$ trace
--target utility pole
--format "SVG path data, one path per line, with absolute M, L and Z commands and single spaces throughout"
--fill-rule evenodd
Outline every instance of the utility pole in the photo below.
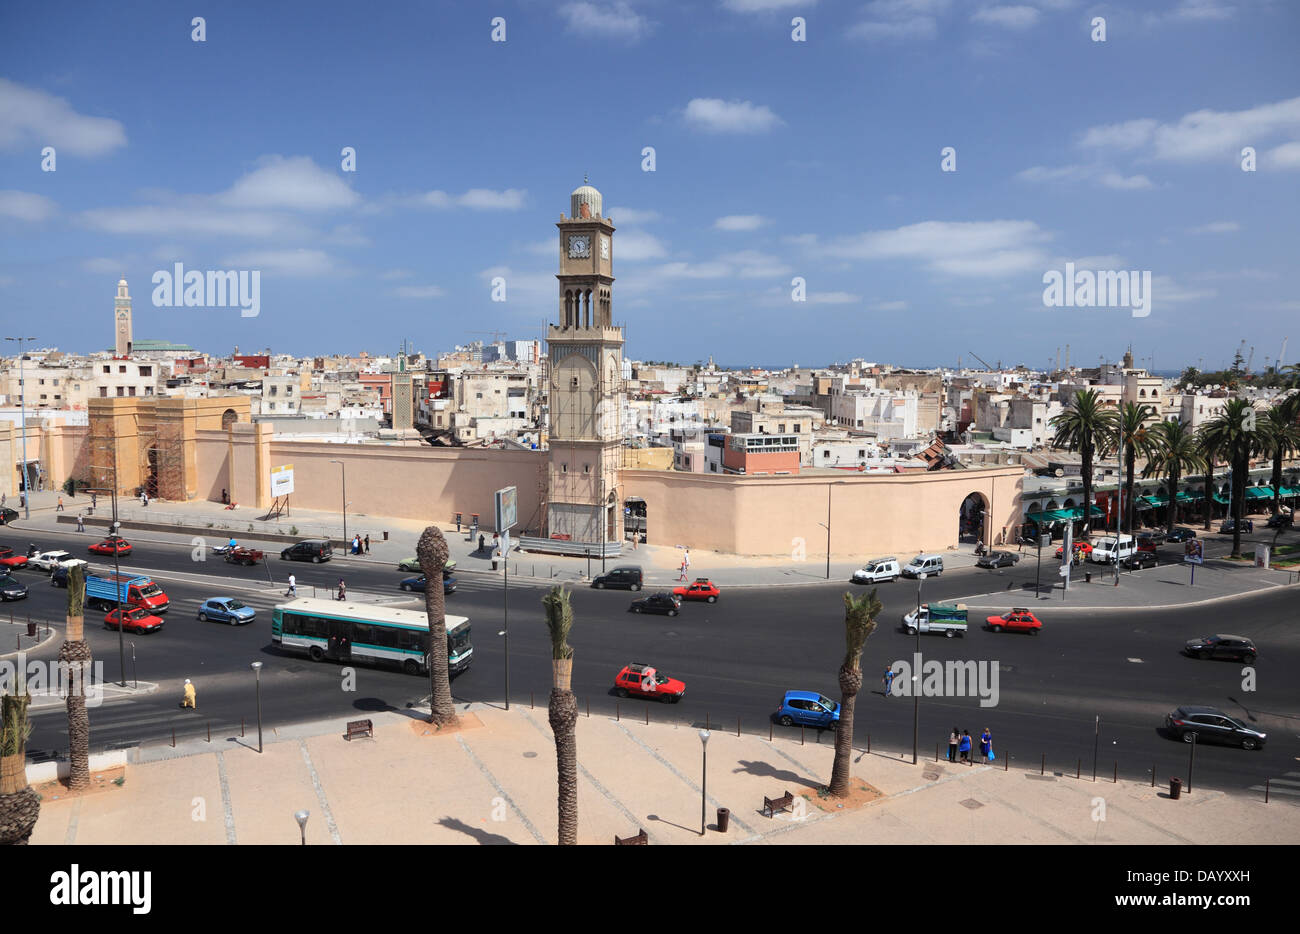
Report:
M 25 413 L 25 379 L 23 343 L 27 341 L 34 341 L 36 337 L 6 337 L 6 341 L 13 341 L 18 344 L 19 352 L 20 376 L 20 405 L 22 428 L 22 486 L 24 513 L 24 519 L 30 519 L 30 478 L 27 455 L 27 429 Z

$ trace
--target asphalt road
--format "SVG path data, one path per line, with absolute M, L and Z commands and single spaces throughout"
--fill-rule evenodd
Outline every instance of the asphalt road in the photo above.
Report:
M 1224 603 L 1173 611 L 1133 610 L 1053 615 L 1044 603 L 1042 635 L 995 634 L 972 625 L 966 638 L 919 637 L 925 659 L 988 662 L 998 670 L 998 704 L 981 708 L 978 696 L 922 698 L 919 705 L 919 755 L 931 758 L 954 724 L 976 736 L 987 725 L 1001 757 L 1022 768 L 1045 762 L 1050 771 L 1092 775 L 1095 717 L 1100 717 L 1098 778 L 1108 778 L 1116 761 L 1124 778 L 1187 776 L 1189 747 L 1159 733 L 1165 714 L 1180 704 L 1216 705 L 1270 733 L 1263 751 L 1200 745 L 1196 752 L 1194 784 L 1241 790 L 1300 771 L 1300 646 L 1294 590 L 1286 589 Z M 93 747 L 203 735 L 207 721 L 220 733 L 243 720 L 255 730 L 256 706 L 252 660 L 264 661 L 260 688 L 265 726 L 407 706 L 428 697 L 427 679 L 380 668 L 356 667 L 356 690 L 346 692 L 341 665 L 283 653 L 270 643 L 270 608 L 281 601 L 288 572 L 296 573 L 300 595 L 347 580 L 349 593 L 382 594 L 402 603 L 395 566 L 345 558 L 321 565 L 278 561 L 245 569 L 216 560 L 194 561 L 189 547 L 139 543 L 123 568 L 150 573 L 173 600 L 163 631 L 151 636 L 129 636 L 139 677 L 163 685 L 157 694 L 107 703 L 91 711 Z M 637 616 L 627 612 L 632 593 L 578 589 L 574 595 L 574 689 L 591 711 L 682 722 L 766 732 L 785 689 L 816 690 L 838 700 L 837 671 L 843 651 L 843 581 L 790 587 L 728 589 L 718 604 L 687 604 L 678 618 Z M 863 655 L 864 688 L 857 705 L 856 745 L 911 756 L 914 706 L 909 698 L 884 697 L 878 674 L 897 660 L 911 660 L 917 639 L 900 631 L 899 618 L 916 603 L 916 584 L 901 581 L 879 586 L 885 609 Z M 475 663 L 452 682 L 457 701 L 500 703 L 504 696 L 501 580 L 466 572 L 447 612 L 469 616 L 474 627 Z M 549 647 L 540 602 L 544 587 L 514 583 L 509 591 L 511 702 L 544 706 L 550 685 Z M 927 602 L 1032 585 L 1036 568 L 1028 551 L 1020 566 L 1001 571 L 952 570 L 923 584 Z M 1226 630 L 1253 637 L 1260 649 L 1257 691 L 1241 690 L 1241 664 L 1191 660 L 1178 653 L 1185 639 Z M 687 683 L 687 696 L 678 706 L 614 698 L 611 682 L 622 664 L 648 662 Z M 48 585 L 44 573 L 18 571 L 31 588 L 29 600 L 4 606 L 19 617 L 62 619 L 66 592 Z M 256 622 L 240 627 L 196 621 L 197 603 L 216 594 L 236 596 L 259 609 Z M 66 716 L 57 708 L 37 713 L 29 750 L 67 750 Z M 118 635 L 97 627 L 87 618 L 87 639 L 110 681 L 119 676 Z M 47 533 L 36 543 L 83 554 L 89 535 Z M 178 710 L 180 685 L 187 676 L 197 685 L 200 712 Z M 0 542 L 22 551 L 28 542 L 5 530 Z M 57 654 L 57 641 L 40 652 L 46 659 Z

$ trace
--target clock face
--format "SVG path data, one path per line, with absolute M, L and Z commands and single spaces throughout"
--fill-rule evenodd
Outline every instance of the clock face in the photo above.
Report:
M 590 256 L 590 244 L 589 237 L 584 235 L 569 236 L 569 247 L 568 254 L 570 258 L 578 258 Z
M 610 241 L 608 237 L 602 236 L 600 239 L 600 246 L 601 258 L 604 260 L 608 260 L 610 256 Z

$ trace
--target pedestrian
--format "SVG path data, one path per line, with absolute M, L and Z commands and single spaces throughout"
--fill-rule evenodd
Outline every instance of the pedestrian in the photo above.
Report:
M 885 686 L 884 693 L 887 698 L 892 692 L 892 685 L 895 675 L 893 668 L 886 668 L 882 680 Z
M 221 501 L 223 505 L 229 504 L 229 494 L 227 489 L 223 487 L 221 494 Z
M 980 737 L 980 753 L 986 764 L 990 761 L 992 753 L 992 744 L 991 733 L 987 727 L 985 727 Z
M 83 532 L 85 531 L 83 518 L 81 514 L 78 514 L 76 519 L 77 523 L 77 532 Z
M 338 584 L 337 600 L 342 601 L 346 599 L 346 586 L 344 580 L 340 577 Z
M 7 499 L 7 493 L 0 493 L 0 508 L 3 508 L 5 506 Z
M 57 500 L 56 511 L 65 511 L 65 508 L 62 496 L 60 495 Z
M 959 745 L 960 756 L 962 761 L 969 765 L 973 764 L 970 757 L 972 745 L 972 741 L 968 731 L 963 730 Z
M 350 656 L 350 642 L 345 634 L 339 636 L 337 649 L 339 656 L 346 658 Z
M 684 552 L 683 561 L 684 574 L 689 573 L 691 562 L 690 558 L 689 547 L 687 547 Z M 683 577 L 684 581 L 687 578 Z
M 296 584 L 296 576 L 290 573 L 288 580 L 288 589 L 286 592 L 285 596 L 295 598 L 297 597 Z
M 190 680 L 186 679 L 184 683 L 184 697 L 179 706 L 182 708 L 191 708 L 197 711 L 196 694 L 196 689 Z
M 948 761 L 957 762 L 957 752 L 960 738 L 958 728 L 954 727 L 951 732 L 948 743 Z
M 367 556 L 370 552 L 370 537 L 367 533 L 364 540 L 364 552 Z
M 91 506 L 92 510 L 97 507 L 97 492 L 93 491 L 91 492 L 92 499 Z
M 481 553 L 485 550 L 485 536 L 479 533 L 478 540 L 478 552 Z

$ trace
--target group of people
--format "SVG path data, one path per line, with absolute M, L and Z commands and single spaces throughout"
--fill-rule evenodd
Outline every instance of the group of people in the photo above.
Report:
M 363 539 L 359 534 L 355 534 L 350 544 L 350 553 L 354 555 L 370 554 L 370 538 L 368 534 Z
M 948 760 L 954 762 L 963 762 L 969 765 L 973 764 L 971 756 L 973 745 L 973 741 L 968 731 L 954 727 L 950 734 L 948 746 Z M 979 752 L 981 757 L 986 764 L 992 762 L 996 757 L 993 749 L 991 732 L 986 726 L 979 738 Z

